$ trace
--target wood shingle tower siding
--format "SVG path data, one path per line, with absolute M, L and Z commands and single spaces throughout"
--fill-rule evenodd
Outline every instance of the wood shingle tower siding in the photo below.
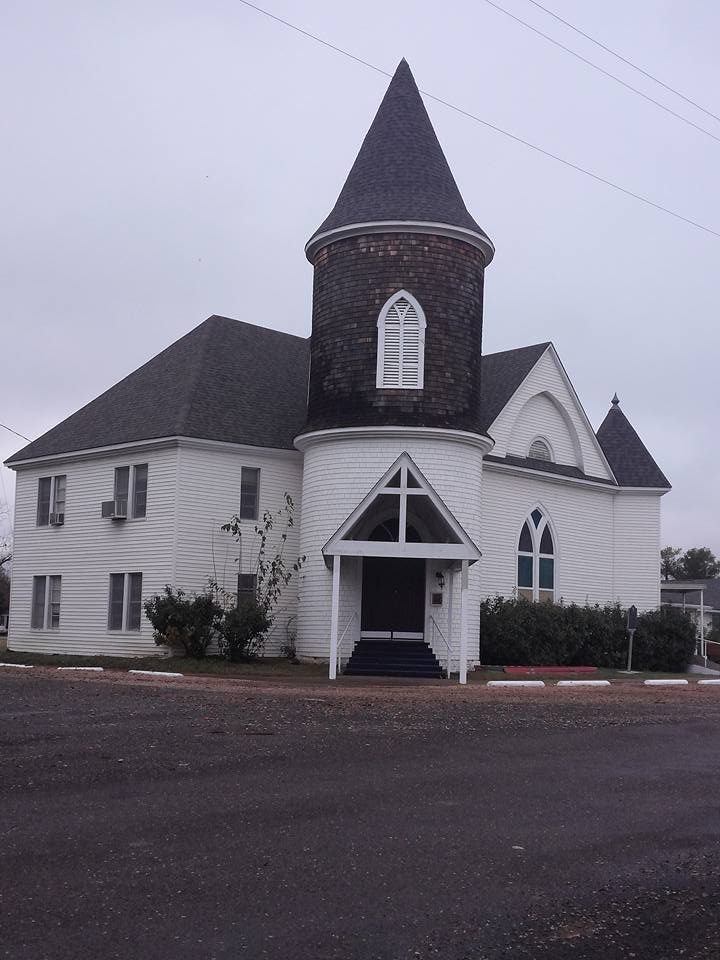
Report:
M 311 368 L 306 432 L 341 427 L 378 426 L 436 427 L 482 433 L 481 363 L 484 271 L 493 254 L 492 244 L 466 208 L 429 119 L 408 64 L 403 60 L 397 69 L 334 208 L 308 243 L 307 251 L 314 268 Z M 377 386 L 378 318 L 388 300 L 403 289 L 418 301 L 428 322 L 424 332 L 424 373 L 422 389 L 394 389 Z

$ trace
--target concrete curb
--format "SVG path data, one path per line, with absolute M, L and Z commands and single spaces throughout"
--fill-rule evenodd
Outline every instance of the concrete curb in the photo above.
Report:
M 63 671 L 83 671 L 100 672 L 104 671 L 104 667 L 92 666 L 62 666 L 57 668 L 58 670 Z
M 135 669 L 130 669 L 127 673 L 138 675 L 154 677 L 177 678 L 183 678 L 184 674 L 180 673 L 155 671 Z
M 611 681 L 606 679 L 604 680 L 558 680 L 556 686 L 581 687 L 600 687 L 611 686 Z
M 488 681 L 486 685 L 488 687 L 508 687 L 512 688 L 519 687 L 545 687 L 544 681 L 540 680 L 505 680 L 501 681 Z
M 643 681 L 643 685 L 652 686 L 669 686 L 688 685 L 689 681 L 685 679 L 647 679 Z
M 701 679 L 696 682 L 701 685 L 720 685 L 720 679 Z
M 0 667 L 14 668 L 21 669 L 32 669 L 34 665 L 19 664 L 13 663 L 9 663 L 1 662 Z

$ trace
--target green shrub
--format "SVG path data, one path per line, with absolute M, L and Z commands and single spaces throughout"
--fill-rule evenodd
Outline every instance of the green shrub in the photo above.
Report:
M 253 599 L 244 599 L 236 606 L 226 609 L 218 628 L 218 642 L 221 655 L 233 662 L 247 661 L 257 658 L 261 650 L 265 635 L 271 626 L 271 621 L 265 609 Z
M 618 605 L 587 606 L 534 603 L 521 599 L 494 597 L 483 601 L 481 608 L 481 628 L 480 655 L 483 663 L 540 666 L 560 665 L 573 666 L 587 665 L 616 669 L 627 665 L 628 636 L 626 629 L 627 612 Z M 695 627 L 689 616 L 675 608 L 664 607 L 639 615 L 634 645 L 633 667 L 638 670 L 684 672 L 695 649 Z
M 183 646 L 186 656 L 198 659 L 204 658 L 208 647 L 223 617 L 222 607 L 216 602 L 212 593 L 199 594 L 189 597 L 181 590 L 175 591 L 169 586 L 165 586 L 163 593 L 154 595 L 147 600 L 144 605 L 145 612 L 154 629 L 154 639 L 157 645 Z
M 697 640 L 696 626 L 690 615 L 677 608 L 664 606 L 659 609 L 647 612 L 638 617 L 638 625 L 634 643 L 633 666 L 637 669 L 652 671 L 682 672 L 686 670 L 695 651 Z

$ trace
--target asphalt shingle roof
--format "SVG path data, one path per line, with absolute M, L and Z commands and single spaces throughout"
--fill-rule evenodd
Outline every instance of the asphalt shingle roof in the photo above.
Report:
M 219 316 L 213 316 L 51 430 L 9 458 L 8 463 L 38 457 L 162 437 L 183 436 L 247 444 L 255 446 L 292 449 L 293 438 L 301 431 L 305 421 L 309 354 L 309 340 Z
M 7 463 L 150 439 L 184 436 L 279 449 L 293 449 L 293 440 L 305 427 L 310 340 L 214 315 L 98 397 L 10 458 Z M 620 410 L 614 406 L 597 435 L 621 486 L 670 486 Z M 547 342 L 483 356 L 481 376 L 482 429 L 486 432 L 548 346 Z M 568 476 L 586 476 L 575 468 L 522 458 L 504 458 L 504 462 Z
M 481 406 L 482 430 L 487 431 L 525 378 L 549 346 L 549 342 L 537 344 L 482 356 L 481 379 Z
M 409 66 L 403 58 L 395 73 L 332 211 L 312 237 L 349 224 L 389 221 L 415 221 L 439 223 L 465 228 L 486 236 L 467 209 L 435 133 Z
M 605 456 L 620 486 L 635 487 L 662 488 L 670 489 L 671 485 L 616 402 L 611 407 L 596 435 Z

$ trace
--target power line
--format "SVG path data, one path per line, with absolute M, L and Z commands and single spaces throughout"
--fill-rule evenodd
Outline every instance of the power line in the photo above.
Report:
M 2 423 L 0 423 L 0 427 L 1 427 L 13 434 L 29 442 L 33 442 L 25 436 Z
M 526 28 L 607 77 L 695 129 L 716 141 L 720 142 L 720 136 L 717 136 L 691 120 L 675 111 L 608 71 L 578 53 L 504 8 L 492 0 L 484 0 L 487 4 Z
M 585 32 L 535 0 L 527 0 L 532 4 L 606 52 L 609 53 L 647 78 L 651 80 L 715 120 L 720 121 L 720 117 L 652 74 Z
M 425 90 L 419 89 L 422 95 L 500 134 L 572 169 L 627 196 L 713 236 L 720 238 L 720 232 L 689 218 L 646 197 L 629 190 L 612 181 L 592 172 L 494 124 L 455 105 Z M 307 31 L 292 23 L 277 16 L 247 0 L 239 0 L 240 3 L 306 37 L 342 55 L 387 77 L 393 77 L 391 73 Z

